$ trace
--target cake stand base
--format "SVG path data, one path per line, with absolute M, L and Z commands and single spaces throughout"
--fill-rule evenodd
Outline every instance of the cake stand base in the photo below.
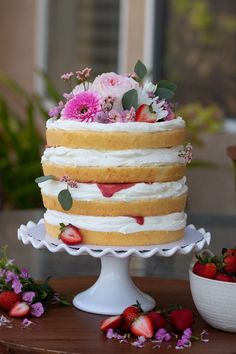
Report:
M 122 259 L 109 256 L 103 256 L 101 259 L 101 272 L 99 277 L 95 283 L 88 289 L 76 295 L 73 301 L 73 305 L 78 309 L 92 313 L 108 315 L 116 315 L 121 313 L 127 307 L 133 304 L 135 305 L 137 300 L 141 305 L 144 312 L 149 311 L 155 307 L 155 300 L 151 297 L 138 289 L 133 282 L 129 274 L 129 269 L 130 257 Z

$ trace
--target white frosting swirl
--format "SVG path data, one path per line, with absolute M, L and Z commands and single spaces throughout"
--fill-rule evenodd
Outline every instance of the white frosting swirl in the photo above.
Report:
M 91 166 L 104 167 L 134 166 L 137 167 L 141 166 L 158 165 L 185 163 L 184 158 L 179 156 L 179 152 L 183 150 L 183 146 L 178 146 L 170 148 L 150 149 L 120 150 L 107 151 L 88 149 L 75 149 L 63 147 L 54 147 L 46 148 L 42 157 L 42 162 L 76 167 L 82 166 L 93 167 Z
M 133 186 L 129 188 L 125 189 L 115 192 L 113 196 L 108 198 L 103 196 L 101 192 L 96 183 L 79 183 L 77 188 L 69 188 L 70 192 L 72 196 L 73 200 L 90 201 L 98 200 L 104 202 L 109 201 L 113 202 L 119 201 L 124 202 L 128 202 L 137 200 L 154 199 L 160 199 L 177 197 L 187 192 L 188 189 L 185 183 L 186 179 L 185 177 L 178 181 L 159 183 L 138 183 Z M 40 183 L 39 186 L 41 190 L 44 195 L 57 197 L 60 191 L 67 188 L 67 184 L 65 182 L 61 182 L 54 180 L 47 180 L 47 181 Z
M 117 122 L 115 123 L 105 124 L 94 122 L 89 123 L 85 122 L 80 122 L 73 120 L 66 120 L 61 118 L 57 120 L 53 118 L 49 119 L 46 124 L 47 129 L 57 129 L 71 131 L 78 131 L 82 130 L 104 132 L 113 132 L 117 131 L 124 132 L 142 132 L 140 133 L 149 132 L 160 132 L 183 128 L 185 127 L 185 121 L 180 117 L 176 117 L 178 118 L 172 120 L 161 122 L 154 123 L 138 122 L 129 122 L 123 123 Z
M 91 216 L 84 216 L 68 214 L 51 210 L 47 210 L 44 216 L 47 223 L 54 225 L 59 225 L 59 223 L 69 224 L 70 223 L 77 227 L 81 229 L 96 231 L 101 232 L 118 232 L 123 234 L 127 234 L 144 231 L 156 231 L 160 230 L 165 231 L 174 231 L 182 229 L 186 226 L 186 215 L 184 212 L 174 213 L 162 216 L 158 216 L 144 217 L 144 225 L 139 225 L 134 218 L 126 216 L 111 217 Z

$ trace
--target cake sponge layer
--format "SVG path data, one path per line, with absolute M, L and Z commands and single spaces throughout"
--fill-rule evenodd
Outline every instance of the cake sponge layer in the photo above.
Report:
M 101 245 L 120 246 L 143 246 L 160 244 L 172 242 L 176 241 L 182 238 L 184 234 L 184 229 L 179 230 L 175 231 L 144 231 L 127 234 L 125 235 L 121 233 L 113 232 L 100 232 L 88 230 L 80 229 L 80 232 L 83 238 L 83 244 Z M 47 234 L 52 237 L 58 238 L 60 231 L 59 226 L 53 225 L 46 222 L 45 225 Z
M 178 197 L 172 198 L 167 198 L 142 200 L 126 202 L 116 201 L 103 201 L 95 200 L 91 201 L 73 200 L 72 208 L 70 209 L 68 213 L 82 215 L 109 216 L 147 216 L 164 215 L 172 213 L 177 212 L 183 211 L 185 207 L 187 195 L 185 194 Z M 43 199 L 44 207 L 48 209 L 64 212 L 66 213 L 61 206 L 59 202 L 57 197 L 42 194 Z
M 48 146 L 62 146 L 72 148 L 81 148 L 103 150 L 115 150 L 138 149 L 163 148 L 181 145 L 184 143 L 185 137 L 185 129 L 176 129 L 171 131 L 159 132 L 151 132 L 147 133 L 139 132 L 107 132 L 85 131 L 80 130 L 70 131 L 55 129 L 47 129 L 46 133 Z
M 64 176 L 69 176 L 70 178 L 80 182 L 114 183 L 160 182 L 166 182 L 179 180 L 185 176 L 186 168 L 184 164 L 158 165 L 154 165 L 139 167 L 76 167 L 53 164 L 44 162 L 42 165 L 44 174 L 45 176 L 52 175 L 59 180 Z

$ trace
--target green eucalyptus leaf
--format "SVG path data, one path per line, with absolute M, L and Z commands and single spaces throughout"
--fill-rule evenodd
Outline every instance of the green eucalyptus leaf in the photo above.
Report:
M 175 93 L 177 87 L 176 84 L 173 83 L 167 80 L 160 80 L 157 85 L 157 88 L 155 94 L 161 99 L 171 100 Z
M 35 179 L 36 184 L 37 183 L 41 183 L 48 180 L 53 179 L 54 179 L 54 176 L 50 175 L 46 176 L 41 176 Z
M 63 191 L 62 189 L 58 195 L 58 200 L 64 210 L 69 210 L 71 209 L 73 200 L 72 199 L 71 194 L 68 189 L 64 189 Z
M 135 65 L 134 70 L 135 73 L 138 77 L 139 81 L 142 81 L 145 76 L 147 73 L 147 69 L 145 65 L 144 65 L 139 59 Z
M 133 106 L 136 110 L 138 106 L 138 95 L 136 90 L 135 89 L 131 89 L 124 94 L 122 98 L 122 103 L 124 110 L 130 110 Z

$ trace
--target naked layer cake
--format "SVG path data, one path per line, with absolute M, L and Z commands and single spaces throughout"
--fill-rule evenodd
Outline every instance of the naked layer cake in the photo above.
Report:
M 183 237 L 186 220 L 185 208 L 187 193 L 185 173 L 186 164 L 191 157 L 191 148 L 183 145 L 185 138 L 185 121 L 176 115 L 170 102 L 175 90 L 175 85 L 166 81 L 160 81 L 156 84 L 145 80 L 146 68 L 139 60 L 134 73 L 127 75 L 120 75 L 113 73 L 102 74 L 91 80 L 91 69 L 87 68 L 79 72 L 63 74 L 61 78 L 70 83 L 74 80 L 78 83 L 72 91 L 63 95 L 64 101 L 49 111 L 50 118 L 47 122 L 47 143 L 42 159 L 44 176 L 37 179 L 41 190 L 44 205 L 47 210 L 44 216 L 47 234 L 58 238 L 67 227 L 78 232 L 84 244 L 129 246 L 138 245 L 148 245 L 172 242 Z

